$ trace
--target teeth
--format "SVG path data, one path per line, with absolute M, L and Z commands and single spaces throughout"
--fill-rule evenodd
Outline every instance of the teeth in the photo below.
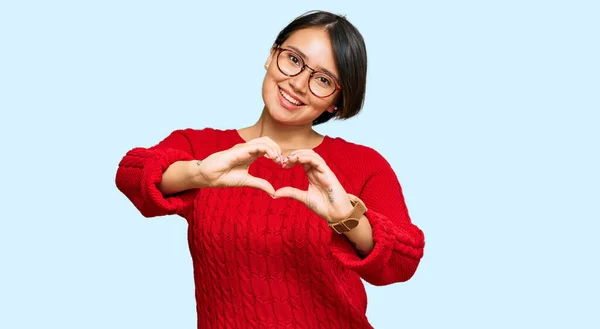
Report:
M 302 103 L 300 103 L 289 95 L 290 94 L 285 93 L 285 91 L 281 90 L 281 93 L 284 98 L 292 103 L 296 105 L 300 105 Z
M 280 88 L 280 92 L 283 97 L 287 100 L 293 104 L 298 106 L 303 104 L 300 102 L 299 102 L 286 93 L 281 89 Z

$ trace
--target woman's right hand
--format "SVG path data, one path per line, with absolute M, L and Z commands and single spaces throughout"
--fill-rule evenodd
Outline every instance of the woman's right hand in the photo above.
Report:
M 227 150 L 221 151 L 213 154 L 201 161 L 194 161 L 194 167 L 192 175 L 196 187 L 200 188 L 205 187 L 239 187 L 246 186 L 260 189 L 272 196 L 275 192 L 273 186 L 267 181 L 263 179 L 255 177 L 249 174 L 248 169 L 253 161 L 262 156 L 267 157 L 280 165 L 283 160 L 280 147 L 272 140 L 268 137 L 261 137 L 249 141 L 245 143 L 238 144 Z

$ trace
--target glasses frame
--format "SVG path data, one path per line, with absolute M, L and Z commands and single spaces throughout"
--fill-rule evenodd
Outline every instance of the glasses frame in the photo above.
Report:
M 326 98 L 332 95 L 337 91 L 342 89 L 338 81 L 329 74 L 325 72 L 316 70 L 307 65 L 303 57 L 293 50 L 292 49 L 284 48 L 279 45 L 278 44 L 277 49 L 276 63 L 280 72 L 286 76 L 291 77 L 297 76 L 303 72 L 307 67 L 311 72 L 308 81 L 308 88 L 312 94 L 316 97 L 321 98 Z M 316 95 L 310 86 L 310 80 L 313 76 L 317 72 L 325 75 L 331 78 L 335 85 L 335 88 L 330 95 L 322 96 Z M 301 60 L 303 65 L 298 73 L 293 75 L 288 74 L 283 71 L 279 65 L 279 57 L 283 51 L 288 51 L 292 53 L 297 56 L 297 58 Z

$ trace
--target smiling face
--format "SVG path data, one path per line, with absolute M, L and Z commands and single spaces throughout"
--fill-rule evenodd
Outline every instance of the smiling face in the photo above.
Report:
M 279 50 L 273 49 L 266 63 L 267 72 L 263 81 L 262 92 L 263 99 L 269 115 L 277 122 L 288 125 L 311 125 L 313 120 L 320 116 L 325 111 L 334 113 L 334 105 L 340 94 L 338 89 L 329 97 L 321 98 L 316 96 L 309 90 L 310 69 L 306 68 L 300 74 L 293 76 L 287 76 L 279 68 L 277 64 L 277 57 Z M 315 70 L 329 72 L 335 78 L 339 76 L 328 34 L 323 28 L 308 28 L 294 31 L 279 48 L 291 49 L 299 55 L 306 65 Z

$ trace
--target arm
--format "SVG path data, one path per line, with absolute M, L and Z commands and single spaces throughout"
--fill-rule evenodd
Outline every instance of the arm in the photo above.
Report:
M 361 225 L 344 236 L 333 232 L 331 244 L 333 254 L 341 263 L 355 271 L 368 282 L 374 285 L 385 285 L 409 280 L 415 272 L 423 255 L 424 241 L 423 232 L 416 226 L 412 224 L 405 202 L 401 186 L 393 170 L 387 162 L 382 158 L 381 165 L 367 180 L 359 196 L 365 203 L 368 210 L 361 219 Z M 365 249 L 366 256 L 360 257 L 350 243 L 354 241 L 358 248 L 369 248 L 371 238 L 374 245 L 371 251 Z M 369 223 L 363 223 L 366 218 Z
M 171 164 L 163 174 L 161 183 L 159 184 L 158 189 L 165 195 L 172 195 L 190 189 L 207 187 L 209 185 L 200 173 L 199 167 L 202 162 L 201 160 L 193 160 L 189 161 L 178 161 Z
M 373 236 L 372 227 L 366 215 L 363 215 L 360 219 L 358 226 L 348 232 L 343 233 L 348 240 L 353 246 L 362 259 L 366 257 L 370 254 L 374 247 L 374 243 Z
M 182 214 L 193 202 L 197 189 L 191 189 L 191 166 L 195 165 L 192 149 L 188 138 L 184 130 L 176 130 L 158 144 L 149 148 L 135 148 L 126 153 L 119 163 L 115 179 L 117 187 L 134 205 L 144 217 L 150 217 L 174 214 Z

